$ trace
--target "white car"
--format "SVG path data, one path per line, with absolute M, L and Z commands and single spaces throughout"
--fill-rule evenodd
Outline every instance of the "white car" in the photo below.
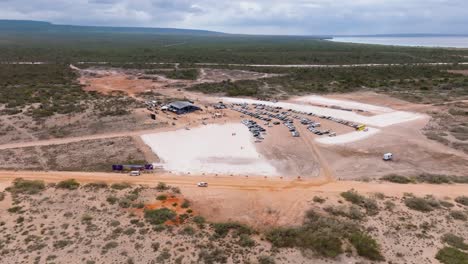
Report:
M 206 182 L 200 182 L 196 184 L 198 185 L 196 186 L 201 187 L 208 187 L 208 183 Z
M 130 176 L 140 176 L 141 174 L 141 172 L 139 171 L 131 171 L 130 174 Z

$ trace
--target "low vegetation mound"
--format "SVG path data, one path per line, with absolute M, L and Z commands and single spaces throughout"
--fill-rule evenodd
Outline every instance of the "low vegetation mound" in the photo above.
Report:
M 74 179 L 70 179 L 62 181 L 58 183 L 57 182 L 56 188 L 72 190 L 75 190 L 79 188 L 80 184 Z
M 468 196 L 461 196 L 459 197 L 458 197 L 454 200 L 458 203 L 463 205 L 468 206 Z
M 167 208 L 160 208 L 162 209 L 149 210 L 145 210 L 144 212 L 144 216 L 146 220 L 150 223 L 154 225 L 160 225 L 166 223 L 164 222 L 175 220 L 176 216 L 177 218 L 177 213 Z
M 359 226 L 351 222 L 338 220 L 338 219 L 323 216 L 310 209 L 306 214 L 306 219 L 303 225 L 299 227 L 283 228 L 272 229 L 266 236 L 267 240 L 277 247 L 296 247 L 312 251 L 324 257 L 334 258 L 343 253 L 343 245 L 346 240 L 350 242 L 356 249 L 360 256 L 373 260 L 379 261 L 384 259 L 380 251 L 379 246 L 375 240 L 363 232 Z
M 359 194 L 354 190 L 352 190 L 345 192 L 341 193 L 341 195 L 345 200 L 361 207 L 365 209 L 368 215 L 374 215 L 378 214 L 378 210 L 379 210 L 378 206 L 375 200 L 366 197 Z
M 44 182 L 40 180 L 25 180 L 20 178 L 13 180 L 13 184 L 12 186 L 5 189 L 13 194 L 35 194 L 39 193 L 44 190 L 46 186 Z
M 462 183 L 468 183 L 468 176 L 455 176 L 435 174 L 421 174 L 414 176 L 404 176 L 395 174 L 391 174 L 385 176 L 380 179 L 386 181 L 403 184 L 414 183 L 420 183 L 439 184 Z
M 438 260 L 442 263 L 445 264 L 468 264 L 468 254 L 455 248 L 449 247 L 444 247 L 437 253 L 436 258 Z
M 440 203 L 432 197 L 431 196 L 423 197 L 425 198 L 410 196 L 412 197 L 406 197 L 404 201 L 405 205 L 409 208 L 417 211 L 424 212 L 429 212 L 434 210 L 435 209 L 440 207 Z

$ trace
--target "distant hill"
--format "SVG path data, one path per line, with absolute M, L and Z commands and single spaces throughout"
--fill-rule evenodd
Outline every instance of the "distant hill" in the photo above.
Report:
M 439 34 L 419 33 L 416 33 L 412 34 L 383 34 L 363 35 L 333 35 L 333 37 L 385 37 L 396 38 L 400 38 L 409 37 L 407 38 L 414 37 L 467 37 L 468 35 L 468 34 Z
M 163 35 L 181 35 L 204 36 L 227 35 L 224 33 L 211 31 L 186 29 L 164 28 L 127 27 L 116 27 L 92 26 L 57 25 L 47 22 L 40 21 L 18 20 L 0 20 L 0 32 L 32 32 L 39 33 L 37 32 L 60 33 L 137 33 Z

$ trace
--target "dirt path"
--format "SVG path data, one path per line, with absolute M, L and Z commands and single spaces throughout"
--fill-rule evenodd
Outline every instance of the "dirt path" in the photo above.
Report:
M 16 125 L 15 123 L 10 121 L 8 118 L 4 117 L 0 117 L 0 120 L 8 125 L 12 127 L 19 133 L 24 135 L 34 141 L 38 141 L 38 138 L 31 133 L 25 129 Z M 47 170 L 48 168 L 47 162 L 44 158 L 44 154 L 42 150 L 39 146 L 34 146 L 34 150 L 36 153 L 37 160 L 38 160 L 43 170 Z
M 321 155 L 320 151 L 315 143 L 315 142 L 312 141 L 310 137 L 305 136 L 308 131 L 303 127 L 305 126 L 298 126 L 298 130 L 301 135 L 301 138 L 305 144 L 314 154 L 320 166 L 320 171 L 319 175 L 329 181 L 333 181 L 335 179 L 333 171 L 328 163 L 328 161 Z
M 63 138 L 59 138 L 44 140 L 39 140 L 27 142 L 22 142 L 6 144 L 0 145 L 0 150 L 28 147 L 55 145 L 72 143 L 87 140 L 104 139 L 121 137 L 132 136 L 137 136 L 149 133 L 161 132 L 163 130 L 160 128 L 158 129 L 144 130 L 119 132 L 107 133 L 74 137 Z
M 190 200 L 194 209 L 210 221 L 237 221 L 248 224 L 260 229 L 281 225 L 292 225 L 301 223 L 305 212 L 312 204 L 313 197 L 318 196 L 333 200 L 339 199 L 340 193 L 353 189 L 363 194 L 382 193 L 387 196 L 400 198 L 406 193 L 412 193 L 418 196 L 433 195 L 441 199 L 448 197 L 453 198 L 468 194 L 468 185 L 454 184 L 450 185 L 406 184 L 380 183 L 376 182 L 338 181 L 329 182 L 325 179 L 294 181 L 277 178 L 232 177 L 206 176 L 182 176 L 165 173 L 145 174 L 139 177 L 131 177 L 126 174 L 110 173 L 59 172 L 0 171 L 0 190 L 10 185 L 15 178 L 38 179 L 48 182 L 56 182 L 66 179 L 74 178 L 82 183 L 101 181 L 109 183 L 124 182 L 154 186 L 160 182 L 179 187 L 186 198 Z M 209 183 L 209 188 L 200 188 L 195 186 L 198 181 L 205 181 Z

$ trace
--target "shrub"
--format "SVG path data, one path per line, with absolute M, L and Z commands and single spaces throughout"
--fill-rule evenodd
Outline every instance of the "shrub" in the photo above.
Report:
M 356 248 L 357 252 L 360 256 L 365 257 L 371 260 L 378 261 L 383 261 L 384 259 L 380 252 L 379 247 L 376 241 L 371 237 L 361 232 L 357 232 L 350 235 L 349 240 L 354 247 Z
M 378 207 L 377 203 L 373 200 L 369 198 L 367 198 L 359 194 L 355 191 L 351 190 L 346 192 L 341 193 L 341 196 L 346 200 L 350 202 L 366 209 L 367 214 L 372 215 L 374 215 L 378 213 Z
M 119 206 L 122 208 L 130 208 L 130 207 L 132 204 L 131 200 L 130 200 L 126 198 L 119 200 Z
M 210 250 L 202 249 L 199 253 L 198 259 L 200 263 L 210 264 L 219 263 L 227 263 L 228 258 L 224 250 L 218 248 L 214 248 L 216 249 Z
M 74 179 L 69 179 L 59 182 L 56 186 L 56 188 L 63 189 L 71 190 L 75 190 L 79 188 L 80 184 Z
M 465 243 L 463 238 L 455 235 L 451 233 L 448 233 L 444 235 L 441 238 L 443 242 L 446 243 L 451 246 L 462 250 L 468 250 L 468 244 Z
M 403 184 L 407 184 L 413 182 L 410 179 L 404 176 L 393 174 L 389 174 L 391 175 L 387 175 L 381 178 L 381 180 L 387 181 L 395 183 Z
M 160 208 L 162 209 L 149 210 L 145 210 L 144 215 L 146 220 L 152 224 L 155 225 L 160 225 L 170 220 L 174 220 L 177 215 L 175 212 L 169 209 L 165 208 Z
M 14 194 L 28 194 L 33 195 L 31 194 L 36 194 L 44 190 L 46 187 L 44 182 L 40 180 L 25 180 L 20 178 L 13 180 L 13 186 L 8 187 L 7 190 Z
M 200 216 L 194 216 L 192 220 L 193 220 L 193 222 L 197 224 L 200 227 L 202 227 L 205 223 L 206 222 L 204 217 Z
M 108 184 L 104 182 L 96 182 L 92 183 L 89 183 L 83 186 L 84 188 L 91 189 L 95 189 L 93 190 L 99 189 L 103 189 L 108 188 Z
M 164 201 L 167 200 L 167 196 L 165 195 L 159 195 L 155 198 L 158 200 Z
M 118 202 L 119 199 L 117 197 L 113 196 L 108 196 L 106 199 L 107 202 L 113 205 Z
M 234 230 L 236 232 L 232 235 L 237 236 L 243 234 L 252 234 L 253 230 L 249 227 L 245 225 L 239 223 L 231 222 L 227 222 L 225 223 L 216 223 L 212 225 L 214 229 L 215 235 L 215 236 L 219 238 L 224 237 L 228 234 L 230 230 Z
M 450 214 L 451 217 L 457 220 L 466 221 L 468 220 L 467 216 L 466 215 L 463 211 L 451 211 Z
M 183 200 L 185 201 L 181 204 L 181 208 L 186 208 L 190 207 L 190 202 L 187 200 Z
M 468 206 L 468 196 L 461 196 L 459 197 L 458 197 L 454 200 L 458 203 L 463 205 Z
M 428 174 L 421 174 L 416 177 L 416 180 L 420 182 L 423 182 L 432 184 L 436 184 L 451 183 L 451 177 L 446 175 Z
M 9 208 L 7 211 L 11 213 L 22 213 L 21 211 L 22 207 L 20 206 L 16 206 Z
M 111 241 L 107 243 L 103 246 L 102 250 L 103 254 L 107 253 L 110 249 L 116 248 L 118 245 L 118 243 L 114 241 Z
M 190 226 L 187 226 L 183 228 L 181 232 L 181 234 L 186 235 L 190 235 L 190 236 L 195 234 L 195 232 L 194 228 Z
M 68 240 L 58 240 L 53 243 L 53 247 L 56 249 L 61 249 L 73 243 L 72 241 Z
M 255 242 L 249 235 L 245 234 L 241 234 L 239 237 L 239 239 L 238 244 L 243 247 L 251 247 L 255 246 Z
M 112 189 L 121 190 L 129 188 L 131 188 L 131 184 L 126 182 L 121 182 L 123 183 L 115 183 L 111 185 L 111 187 Z
M 83 215 L 81 220 L 82 220 L 83 223 L 90 223 L 92 220 L 93 219 L 92 216 L 91 216 L 87 214 L 86 214 L 84 215 Z
M 423 198 L 417 197 L 407 197 L 404 202 L 406 206 L 410 208 L 411 209 L 416 210 L 422 212 L 429 212 L 433 210 L 434 210 L 434 208 L 428 200 Z
M 171 188 L 165 183 L 161 182 L 160 181 L 156 187 L 156 190 L 161 191 L 169 190 Z
M 258 263 L 261 264 L 275 264 L 275 262 L 274 258 L 270 256 L 263 255 L 256 258 L 258 259 Z
M 449 247 L 445 247 L 438 251 L 438 252 L 436 256 L 436 259 L 440 261 L 441 263 L 446 264 L 468 264 L 468 254 L 459 250 L 455 248 Z
M 314 196 L 313 199 L 314 202 L 317 203 L 324 203 L 325 201 L 325 199 L 321 197 L 317 196 Z
M 0 192 L 0 202 L 4 200 L 5 198 L 5 193 L 4 192 Z

